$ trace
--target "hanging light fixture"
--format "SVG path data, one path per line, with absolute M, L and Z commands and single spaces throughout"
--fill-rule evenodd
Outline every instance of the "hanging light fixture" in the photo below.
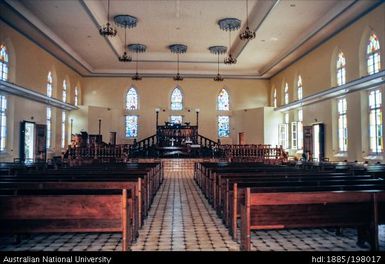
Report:
M 218 69 L 217 74 L 213 79 L 215 81 L 222 81 L 225 79 L 220 75 L 219 70 L 219 58 L 220 54 L 225 54 L 227 50 L 227 47 L 223 46 L 212 46 L 208 48 L 212 54 L 216 54 L 218 56 L 218 60 L 217 62 L 218 64 L 217 71 Z
M 130 62 L 132 61 L 132 57 L 128 55 L 127 54 L 126 36 L 126 32 L 127 30 L 125 27 L 125 38 L 124 51 L 123 55 L 118 57 L 119 61 L 122 62 Z
M 221 30 L 228 31 L 229 31 L 229 43 L 228 58 L 227 56 L 224 60 L 224 63 L 229 65 L 231 64 L 235 64 L 237 63 L 237 59 L 232 56 L 231 49 L 231 31 L 234 31 L 239 29 L 241 24 L 241 22 L 239 19 L 233 18 L 225 18 L 218 21 L 218 24 Z
M 131 51 L 136 53 L 136 72 L 132 79 L 133 80 L 137 81 L 142 80 L 142 78 L 138 73 L 138 54 L 140 53 L 144 53 L 146 50 L 146 46 L 142 44 L 130 44 L 129 46 L 128 44 L 128 49 Z
M 112 37 L 116 36 L 117 32 L 117 30 L 110 25 L 109 20 L 110 1 L 111 0 L 107 0 L 108 4 L 107 11 L 107 22 L 104 26 L 100 26 L 99 31 L 100 35 L 104 36 L 105 37 Z
M 240 34 L 239 36 L 241 40 L 250 40 L 255 38 L 256 34 L 255 32 L 250 31 L 248 21 L 248 0 L 246 0 L 246 27 L 245 31 Z
M 132 28 L 136 26 L 137 24 L 137 20 L 135 17 L 128 15 L 118 15 L 114 17 L 114 21 L 117 26 L 120 27 L 124 28 L 125 32 L 124 48 L 124 52 L 123 55 L 119 56 L 118 58 L 120 62 L 131 62 L 132 60 L 131 55 L 130 57 L 127 53 L 126 34 L 128 28 Z
M 187 52 L 187 46 L 182 44 L 172 44 L 174 45 L 170 45 L 169 48 L 172 53 L 176 53 L 177 55 L 177 75 L 172 78 L 176 81 L 182 81 L 183 79 L 179 72 L 179 54 L 182 54 Z

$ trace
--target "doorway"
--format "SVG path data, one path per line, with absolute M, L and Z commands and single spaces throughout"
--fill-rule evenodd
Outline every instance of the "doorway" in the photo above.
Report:
M 239 135 L 238 141 L 240 145 L 244 145 L 245 143 L 245 133 L 244 132 L 240 132 Z
M 21 123 L 21 127 L 20 150 L 20 158 L 21 162 L 26 163 L 32 163 L 34 162 L 35 142 L 35 122 L 24 121 Z

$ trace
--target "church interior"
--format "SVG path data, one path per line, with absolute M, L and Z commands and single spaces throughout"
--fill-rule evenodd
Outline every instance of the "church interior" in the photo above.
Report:
M 1 0 L 0 5 L 0 251 L 378 251 L 385 252 L 385 165 L 383 108 L 385 77 L 385 2 L 380 0 L 50 0 Z

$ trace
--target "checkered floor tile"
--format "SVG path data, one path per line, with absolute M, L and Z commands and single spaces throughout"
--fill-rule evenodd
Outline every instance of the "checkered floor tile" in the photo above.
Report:
M 136 242 L 132 247 L 132 251 L 239 251 L 239 244 L 231 239 L 226 228 L 211 207 L 193 180 L 193 160 L 164 160 L 165 180 L 155 198 L 148 216 Z M 365 251 L 369 248 L 361 248 L 356 245 L 356 233 L 354 229 L 344 229 L 341 235 L 337 236 L 333 230 L 323 229 L 288 229 L 286 230 L 252 232 L 252 249 L 263 251 Z M 108 251 L 121 250 L 121 235 L 116 233 L 83 233 L 79 234 L 66 233 L 62 234 L 39 234 L 23 237 L 20 243 L 15 243 L 10 236 L 0 237 L 0 251 Z M 385 226 L 380 226 L 380 250 L 385 252 Z

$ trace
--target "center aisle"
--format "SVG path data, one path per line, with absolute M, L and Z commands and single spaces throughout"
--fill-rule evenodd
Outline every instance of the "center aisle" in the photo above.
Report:
M 139 250 L 184 251 L 205 250 L 232 251 L 239 250 L 239 245 L 231 239 L 226 228 L 211 207 L 193 180 L 194 166 L 194 161 L 190 160 L 176 159 L 164 160 L 164 167 L 165 179 L 155 198 L 148 216 L 143 227 L 140 231 L 139 239 L 132 247 L 133 251 Z

